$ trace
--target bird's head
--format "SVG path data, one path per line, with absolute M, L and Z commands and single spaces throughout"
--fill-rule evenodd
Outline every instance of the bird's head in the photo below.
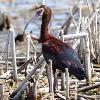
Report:
M 29 35 L 31 32 L 31 36 L 32 36 L 34 40 L 38 40 L 39 41 L 41 35 L 40 31 L 41 27 L 40 23 L 41 25 L 41 22 L 45 22 L 48 24 L 51 18 L 51 14 L 52 14 L 51 10 L 48 6 L 44 5 L 40 5 L 42 6 L 37 7 L 33 17 L 32 16 L 31 21 L 30 19 L 25 27 L 24 33 L 26 36 L 29 32 Z M 42 18 L 42 21 L 41 20 Z
M 52 13 L 51 10 L 48 6 L 44 5 L 39 6 L 41 7 L 37 7 L 36 16 L 42 16 L 46 18 L 47 17 L 49 17 L 50 20 L 51 18 Z

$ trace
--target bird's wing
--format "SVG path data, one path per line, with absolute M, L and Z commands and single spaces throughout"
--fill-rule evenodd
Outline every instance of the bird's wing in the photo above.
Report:
M 54 62 L 52 63 L 56 65 L 56 68 L 54 69 L 59 69 L 63 71 L 65 71 L 65 68 L 68 68 L 69 71 L 71 75 L 72 74 L 80 80 L 84 79 L 85 75 L 83 69 L 82 69 L 80 61 L 77 54 L 72 48 L 65 44 L 61 42 L 62 43 L 57 43 L 60 41 L 56 42 L 48 41 L 46 42 L 42 45 L 43 53 L 45 60 L 49 61 L 48 60 L 50 59 Z
M 43 43 L 42 47 L 43 45 L 43 52 L 47 55 L 49 56 L 47 57 L 51 56 L 59 61 L 63 61 L 61 60 L 72 62 L 76 62 L 74 63 L 79 62 L 80 62 L 77 54 L 75 51 L 76 50 L 74 50 L 69 46 L 64 43 L 57 41 L 58 42 L 48 41 L 44 43 Z

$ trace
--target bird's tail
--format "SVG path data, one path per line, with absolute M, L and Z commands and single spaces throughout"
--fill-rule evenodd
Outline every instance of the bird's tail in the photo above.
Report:
M 75 74 L 74 74 L 77 79 L 80 80 L 84 80 L 86 77 L 85 73 L 83 69 L 78 67 L 75 72 Z
M 86 77 L 84 69 L 80 67 L 76 67 L 75 64 L 72 68 L 72 65 L 69 69 L 69 72 L 73 75 L 79 80 L 84 80 Z

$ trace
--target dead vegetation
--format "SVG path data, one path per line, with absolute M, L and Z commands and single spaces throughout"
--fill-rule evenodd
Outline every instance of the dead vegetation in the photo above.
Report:
M 87 4 L 85 7 L 81 6 L 77 6 L 73 7 L 74 8 L 70 10 L 70 15 L 65 21 L 62 26 L 55 29 L 54 27 L 50 29 L 53 30 L 60 30 L 58 39 L 59 38 L 64 42 L 69 42 L 69 43 L 73 48 L 77 50 L 81 57 L 79 58 L 81 59 L 83 63 L 81 64 L 85 64 L 86 68 L 84 68 L 87 76 L 87 80 L 79 81 L 72 76 L 70 76 L 67 69 L 65 74 L 61 73 L 59 77 L 57 73 L 58 83 L 58 89 L 57 89 L 54 94 L 53 85 L 52 65 L 52 61 L 50 61 L 50 65 L 47 65 L 42 55 L 41 51 L 41 47 L 38 43 L 31 39 L 31 35 L 29 33 L 27 36 L 24 42 L 22 43 L 15 44 L 13 34 L 14 36 L 14 31 L 12 27 L 9 31 L 10 36 L 9 34 L 8 36 L 8 32 L 2 33 L 1 31 L 0 44 L 1 49 L 0 52 L 0 83 L 0 100 L 26 100 L 24 99 L 31 100 L 62 100 L 83 100 L 81 99 L 90 100 L 99 100 L 100 98 L 100 26 L 99 15 L 100 11 L 99 7 L 95 7 L 95 6 L 89 4 L 88 0 L 87 0 Z M 74 28 L 75 34 L 71 34 L 71 30 L 73 30 Z M 79 14 L 78 19 L 78 21 L 75 15 L 75 14 Z M 47 72 L 45 66 L 48 66 Z M 32 8 L 31 10 L 27 10 L 31 12 L 32 12 Z M 26 15 L 28 16 L 24 16 L 24 18 L 30 16 Z M 7 41 L 2 41 L 5 39 Z M 56 8 L 54 12 L 57 10 Z M 27 75 L 26 73 L 27 70 Z M 48 73 L 48 78 L 47 76 Z

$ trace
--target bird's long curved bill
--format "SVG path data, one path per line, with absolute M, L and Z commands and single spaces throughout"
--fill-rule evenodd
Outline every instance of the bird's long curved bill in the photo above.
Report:
M 33 38 L 38 40 L 40 37 L 40 32 L 41 20 L 40 20 L 42 16 L 40 15 L 44 12 L 42 10 L 38 10 L 34 12 L 31 18 L 30 17 L 26 24 L 24 30 L 24 35 L 27 36 L 27 34 L 31 34 Z
M 34 20 L 35 20 L 39 17 L 43 15 L 44 9 L 42 8 L 38 9 L 34 12 L 36 13 L 33 13 L 32 17 L 31 17 L 27 23 L 26 23 L 24 31 L 30 23 L 34 22 Z

